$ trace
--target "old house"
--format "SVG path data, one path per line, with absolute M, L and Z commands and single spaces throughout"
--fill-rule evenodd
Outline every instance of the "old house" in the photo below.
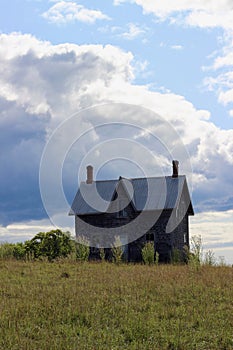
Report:
M 85 236 L 89 242 L 91 247 L 90 252 L 90 259 L 99 259 L 99 247 L 105 247 L 105 255 L 107 259 L 111 257 L 111 246 L 113 245 L 115 237 L 119 235 L 124 251 L 124 260 L 131 262 L 142 261 L 141 251 L 146 242 L 153 241 L 155 252 L 159 252 L 159 258 L 160 262 L 170 262 L 173 254 L 178 252 L 181 258 L 185 260 L 185 246 L 189 248 L 189 216 L 194 214 L 193 208 L 188 188 L 186 177 L 183 175 L 179 175 L 178 165 L 179 161 L 172 161 L 173 171 L 172 176 L 159 177 L 137 178 L 126 179 L 121 177 L 115 180 L 105 180 L 93 181 L 93 166 L 87 166 L 87 177 L 86 182 L 82 182 L 73 201 L 69 215 L 75 215 L 75 225 L 76 237 Z

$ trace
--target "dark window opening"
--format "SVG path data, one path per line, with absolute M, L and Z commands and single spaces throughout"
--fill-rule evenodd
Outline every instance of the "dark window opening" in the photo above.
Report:
M 152 233 L 147 233 L 146 236 L 146 241 L 154 241 L 154 234 Z
M 125 209 L 121 210 L 118 212 L 118 217 L 121 218 L 128 216 L 127 215 L 127 213 Z

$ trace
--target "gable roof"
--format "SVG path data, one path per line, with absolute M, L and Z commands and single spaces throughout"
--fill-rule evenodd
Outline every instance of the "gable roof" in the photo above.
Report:
M 73 202 L 70 210 L 69 215 L 78 215 L 99 214 L 107 211 L 110 203 L 112 200 L 118 186 L 121 183 L 127 194 L 131 199 L 133 206 L 136 211 L 149 210 L 161 210 L 166 209 L 171 210 L 177 207 L 183 193 L 185 190 L 186 198 L 188 202 L 188 214 L 193 215 L 194 213 L 187 185 L 186 177 L 183 175 L 175 178 L 171 176 L 161 177 L 139 178 L 128 179 L 120 177 L 118 180 L 104 180 L 96 181 L 91 184 L 81 183 Z

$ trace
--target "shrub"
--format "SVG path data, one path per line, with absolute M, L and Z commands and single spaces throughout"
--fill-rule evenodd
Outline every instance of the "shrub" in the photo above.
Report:
M 16 243 L 14 246 L 13 250 L 13 254 L 14 258 L 16 258 L 18 260 L 25 260 L 27 255 L 26 244 L 24 243 Z
M 31 257 L 35 259 L 45 257 L 50 261 L 60 257 L 64 258 L 68 256 L 72 252 L 73 248 L 73 240 L 72 240 L 69 232 L 63 232 L 58 229 L 56 230 L 52 230 L 48 232 L 40 232 L 34 236 L 31 240 L 26 242 L 26 251 Z
M 147 242 L 144 246 L 142 250 L 142 258 L 145 264 L 153 264 L 155 259 L 154 258 L 154 253 L 155 255 L 154 248 L 154 243 L 152 242 Z

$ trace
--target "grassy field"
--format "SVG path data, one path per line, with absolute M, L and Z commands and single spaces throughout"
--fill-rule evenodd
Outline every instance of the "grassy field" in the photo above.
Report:
M 199 271 L 187 266 L 166 266 L 118 265 L 107 263 L 95 263 L 55 262 L 57 263 L 0 261 L 0 350 L 22 350 L 65 350 L 144 349 L 207 349 L 233 349 L 233 267 L 200 267 Z

